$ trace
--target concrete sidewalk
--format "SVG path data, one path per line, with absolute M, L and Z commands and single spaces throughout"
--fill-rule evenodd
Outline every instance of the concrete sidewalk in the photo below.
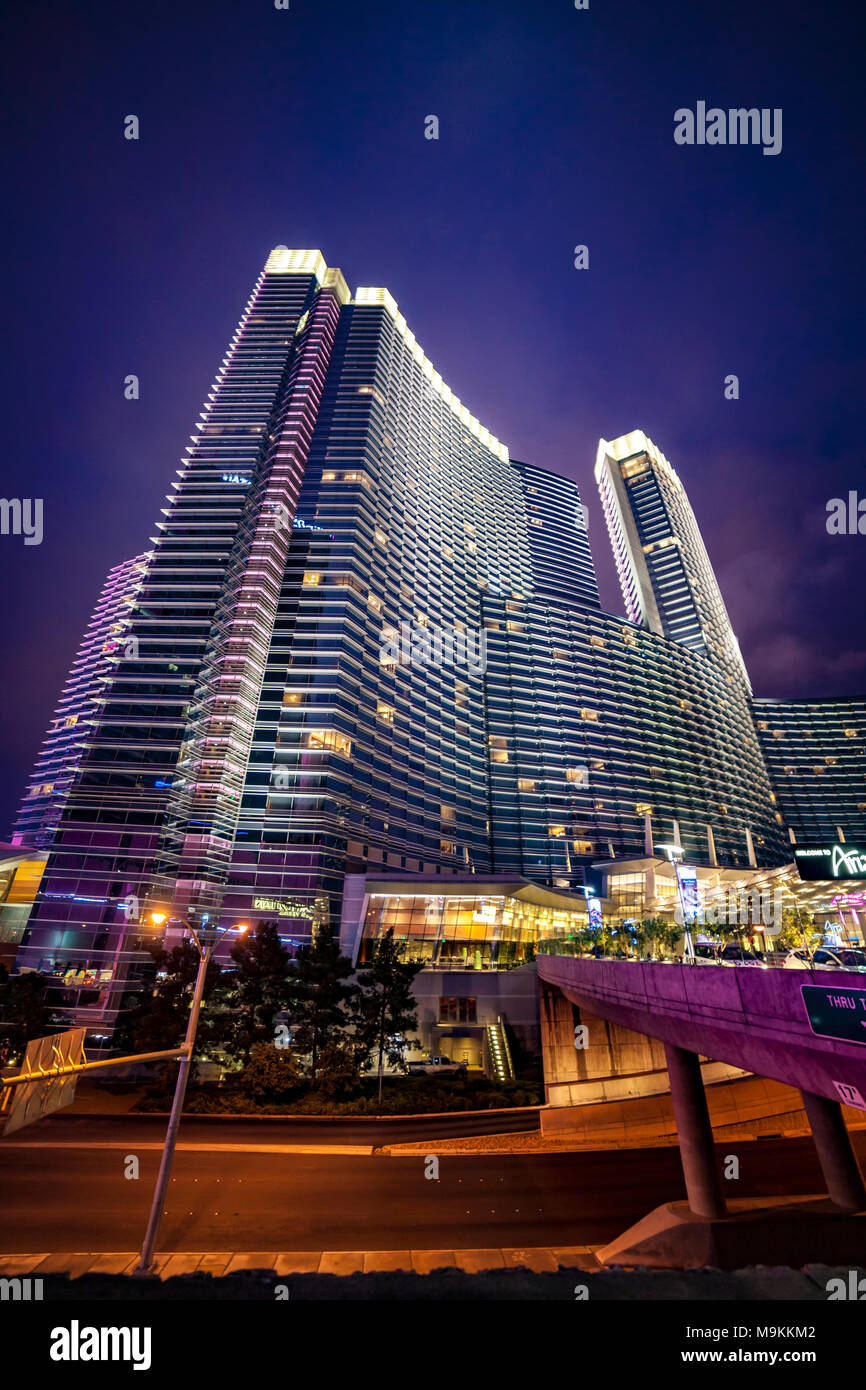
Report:
M 546 1248 L 395 1251 L 263 1252 L 244 1253 L 222 1252 L 161 1253 L 156 1256 L 155 1272 L 162 1279 L 204 1272 L 218 1277 L 250 1270 L 268 1270 L 278 1276 L 313 1273 L 339 1275 L 401 1271 L 426 1274 L 438 1269 L 454 1269 L 469 1273 L 522 1268 L 541 1273 L 556 1272 L 560 1267 L 599 1270 L 594 1246 Z M 63 1275 L 78 1278 L 88 1274 L 130 1274 L 138 1260 L 137 1252 L 0 1255 L 0 1277 Z

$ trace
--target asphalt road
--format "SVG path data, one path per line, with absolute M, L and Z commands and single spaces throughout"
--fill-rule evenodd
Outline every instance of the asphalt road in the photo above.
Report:
M 657 1204 L 684 1196 L 678 1150 L 661 1148 L 569 1154 L 439 1157 L 439 1181 L 426 1178 L 423 1155 L 401 1157 L 251 1152 L 238 1145 L 260 1142 L 261 1126 L 251 1126 L 252 1136 L 239 1134 L 236 1126 L 209 1127 L 203 1140 L 185 1120 L 182 1144 L 222 1144 L 219 1153 L 179 1147 L 158 1243 L 160 1250 L 225 1251 L 440 1249 L 595 1244 L 609 1240 Z M 111 1148 L 98 1133 L 105 1121 L 78 1122 L 74 1140 L 69 1125 L 49 1131 L 47 1122 L 0 1143 L 0 1253 L 135 1250 L 142 1236 L 159 1159 L 159 1147 L 145 1147 L 140 1124 L 113 1120 Z M 735 1152 L 740 1157 L 740 1179 L 725 1185 L 731 1196 L 791 1195 L 825 1190 L 810 1139 L 775 1140 L 718 1145 L 718 1159 Z M 129 1154 L 139 1157 L 139 1179 L 123 1177 Z M 862 1161 L 866 1160 L 866 1132 L 852 1136 Z

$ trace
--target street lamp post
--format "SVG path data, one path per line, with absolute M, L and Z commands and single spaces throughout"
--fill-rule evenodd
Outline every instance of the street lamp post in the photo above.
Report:
M 667 853 L 669 860 L 674 868 L 678 900 L 683 918 L 684 934 L 684 954 L 689 963 L 695 964 L 696 956 L 690 930 L 690 923 L 695 920 L 692 911 L 692 905 L 687 903 L 680 873 L 681 861 L 684 851 L 678 840 L 672 844 L 665 844 L 658 846 Z
M 200 959 L 171 1111 L 147 1228 L 138 1263 L 133 1272 L 138 1275 L 150 1274 L 154 1250 L 168 1184 L 191 1066 L 201 1005 L 208 966 L 214 954 L 216 943 L 216 933 L 210 940 L 204 940 L 204 932 L 199 935 L 186 919 L 178 919 L 187 927 L 199 954 Z M 165 913 L 152 913 L 152 920 L 157 927 L 167 920 Z M 238 930 L 246 931 L 246 924 L 239 924 Z

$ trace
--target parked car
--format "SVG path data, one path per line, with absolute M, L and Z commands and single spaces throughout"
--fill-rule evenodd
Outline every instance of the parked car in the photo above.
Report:
M 466 1068 L 462 1063 L 458 1063 L 445 1056 L 435 1056 L 429 1058 L 408 1062 L 408 1071 L 410 1075 L 463 1076 L 466 1072 Z
M 713 944 L 705 943 L 697 943 L 694 947 L 694 959 L 696 964 L 718 964 L 720 956 L 719 948 Z
M 815 950 L 812 958 L 813 966 L 820 968 L 830 968 L 862 970 L 866 968 L 866 951 L 847 948 L 822 948 Z
M 811 968 L 811 958 L 808 951 L 804 949 L 790 949 L 786 951 L 778 953 L 782 958 L 776 963 L 783 968 L 805 970 Z
M 720 959 L 722 964 L 729 965 L 741 965 L 762 968 L 767 968 L 763 957 L 760 953 L 738 943 L 729 943 L 722 950 Z

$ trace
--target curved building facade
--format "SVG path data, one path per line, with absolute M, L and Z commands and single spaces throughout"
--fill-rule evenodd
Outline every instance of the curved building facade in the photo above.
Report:
M 752 716 L 748 680 L 694 515 L 674 470 L 640 431 L 599 446 L 597 478 L 623 584 L 627 619 L 601 610 L 581 499 L 574 481 L 517 460 L 445 385 L 386 289 L 350 289 L 319 253 L 278 247 L 258 277 L 194 430 L 126 605 L 126 641 L 103 673 L 51 841 L 41 889 L 19 950 L 18 966 L 49 971 L 59 980 L 53 1002 L 104 1038 L 135 984 L 155 907 L 168 917 L 223 924 L 278 919 L 288 942 L 306 941 L 319 922 L 340 920 L 346 875 L 506 876 L 557 890 L 580 890 L 593 863 L 637 856 L 670 839 L 696 864 L 776 866 L 790 858 L 788 836 Z

